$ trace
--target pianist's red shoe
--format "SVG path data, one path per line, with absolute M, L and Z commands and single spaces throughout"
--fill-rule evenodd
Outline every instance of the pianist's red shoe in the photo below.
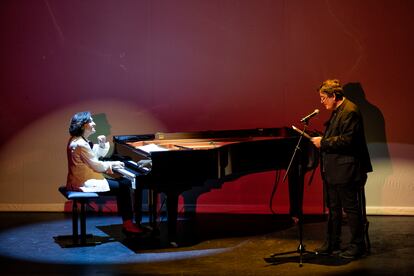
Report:
M 140 234 L 144 232 L 144 230 L 135 225 L 132 221 L 133 220 L 127 220 L 123 222 L 123 229 L 122 229 L 125 234 Z

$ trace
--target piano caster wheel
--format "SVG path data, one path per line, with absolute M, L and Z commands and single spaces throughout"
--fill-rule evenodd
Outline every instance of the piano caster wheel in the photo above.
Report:
M 299 223 L 299 218 L 295 216 L 294 217 L 293 215 L 292 220 L 295 225 Z

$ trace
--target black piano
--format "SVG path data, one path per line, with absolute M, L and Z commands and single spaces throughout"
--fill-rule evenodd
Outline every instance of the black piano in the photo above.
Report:
M 233 180 L 241 176 L 257 172 L 286 169 L 291 161 L 288 177 L 290 198 L 290 214 L 295 217 L 302 213 L 303 184 L 305 171 L 316 164 L 317 160 L 309 160 L 309 150 L 313 147 L 309 141 L 302 138 L 293 162 L 291 158 L 299 140 L 299 134 L 288 128 L 261 128 L 259 129 L 229 130 L 149 134 L 141 135 L 122 135 L 113 137 L 114 149 L 112 159 L 124 161 L 128 171 L 136 175 L 136 181 L 137 189 L 150 189 L 154 195 L 149 203 L 150 221 L 155 227 L 157 211 L 157 194 L 165 193 L 167 202 L 168 228 L 168 235 L 170 240 L 174 240 L 176 233 L 178 198 L 180 194 L 195 187 L 214 182 L 220 185 L 227 181 Z M 149 163 L 144 160 L 151 160 L 151 167 L 141 165 Z

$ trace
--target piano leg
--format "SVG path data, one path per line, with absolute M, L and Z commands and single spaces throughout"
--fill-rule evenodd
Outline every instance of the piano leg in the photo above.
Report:
M 142 193 L 142 189 L 135 189 L 133 190 L 134 194 L 134 205 L 135 217 L 135 221 L 137 224 L 141 224 L 142 220 Z
M 178 210 L 178 203 L 179 193 L 172 191 L 174 192 L 168 192 L 166 193 L 167 197 L 167 203 L 168 227 L 168 239 L 171 245 L 176 246 L 176 242 L 177 232 L 176 228 L 177 224 Z
M 149 215 L 149 223 L 152 228 L 157 231 L 158 231 L 157 222 L 157 211 L 158 197 L 158 193 L 153 190 L 154 189 L 149 189 L 148 191 L 148 195 Z

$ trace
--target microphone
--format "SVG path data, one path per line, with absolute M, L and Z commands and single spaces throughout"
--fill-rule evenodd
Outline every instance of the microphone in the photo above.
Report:
M 301 119 L 300 122 L 306 122 L 311 118 L 315 116 L 320 112 L 319 109 L 315 109 L 313 112 L 306 116 Z

